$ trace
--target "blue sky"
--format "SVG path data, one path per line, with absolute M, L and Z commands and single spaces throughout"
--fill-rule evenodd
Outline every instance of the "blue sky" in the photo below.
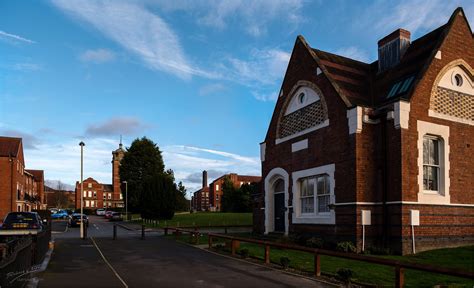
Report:
M 27 168 L 45 169 L 46 179 L 57 179 L 72 185 L 79 177 L 79 141 L 85 141 L 85 174 L 105 183 L 111 183 L 111 150 L 116 149 L 121 133 L 126 146 L 137 137 L 146 136 L 157 142 L 164 155 L 165 163 L 191 191 L 200 186 L 200 171 L 208 169 L 211 179 L 229 171 L 260 175 L 259 143 L 263 140 L 294 42 L 298 34 L 303 35 L 312 47 L 369 62 L 376 60 L 376 41 L 398 28 L 407 28 L 415 39 L 445 23 L 457 6 L 462 6 L 471 22 L 474 17 L 473 1 L 312 1 L 294 0 L 228 1 L 158 0 L 130 1 L 72 0 L 26 1 L 5 0 L 0 2 L 0 135 L 24 137 Z

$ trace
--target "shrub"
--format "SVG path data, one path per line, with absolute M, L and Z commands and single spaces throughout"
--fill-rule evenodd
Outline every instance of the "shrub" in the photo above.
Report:
M 392 254 L 390 248 L 376 247 L 370 247 L 368 250 L 370 254 L 379 255 L 388 255 Z
M 353 243 L 349 241 L 343 241 L 345 242 L 341 242 L 337 243 L 336 249 L 337 251 L 346 252 L 350 252 L 355 253 L 357 250 Z
M 336 273 L 337 273 L 337 278 L 342 281 L 346 283 L 350 283 L 354 275 L 354 273 L 351 269 L 347 268 L 342 268 L 338 269 Z
M 313 248 L 322 248 L 324 243 L 324 240 L 321 238 L 312 237 L 306 241 L 306 246 Z
M 242 257 L 243 258 L 245 259 L 249 257 L 249 250 L 247 249 L 242 249 L 241 248 L 240 253 Z
M 280 259 L 280 263 L 284 269 L 288 269 L 290 263 L 290 259 L 287 257 L 281 257 Z

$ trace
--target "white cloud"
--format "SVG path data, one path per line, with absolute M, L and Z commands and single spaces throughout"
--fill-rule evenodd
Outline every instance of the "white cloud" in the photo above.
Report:
M 34 63 L 17 63 L 12 66 L 13 71 L 14 70 L 19 71 L 24 71 L 22 72 L 29 71 L 37 71 L 42 69 L 41 65 Z
M 261 50 L 255 49 L 250 53 L 250 60 L 244 60 L 230 57 L 226 60 L 230 63 L 223 69 L 229 69 L 228 74 L 235 81 L 243 84 L 249 86 L 274 85 L 283 78 L 285 72 L 290 58 L 291 54 L 285 51 L 278 49 Z
M 210 84 L 203 86 L 199 89 L 199 95 L 203 96 L 206 95 L 215 94 L 226 90 L 226 86 L 220 83 L 216 83 L 214 84 Z
M 18 35 L 8 33 L 4 31 L 0 30 L 0 38 L 2 38 L 10 40 L 22 42 L 32 44 L 36 43 L 35 41 L 22 37 Z
M 22 138 L 22 143 L 24 148 L 27 149 L 37 149 L 41 141 L 34 135 L 26 132 L 20 131 L 13 129 L 6 129 L 4 130 L 0 130 L 1 134 L 1 135 L 9 137 L 15 137 Z M 0 127 L 2 126 L 1 124 Z
M 264 93 L 254 92 L 256 91 L 252 92 L 253 95 L 257 100 L 265 102 L 271 101 L 274 102 L 278 99 L 278 95 L 276 92 Z
M 141 131 L 148 126 L 144 124 L 138 119 L 133 117 L 115 117 L 107 120 L 101 123 L 97 123 L 91 124 L 86 128 L 86 135 L 97 136 L 125 135 L 135 134 Z
M 115 53 L 107 49 L 97 49 L 95 50 L 87 50 L 82 53 L 79 58 L 83 61 L 85 62 L 102 63 L 113 61 L 115 58 Z
M 205 1 L 183 0 L 168 1 L 166 0 L 158 0 L 156 1 L 149 1 L 150 5 L 158 5 L 162 9 L 169 11 L 181 10 L 190 13 L 200 25 L 212 27 L 220 30 L 224 30 L 229 26 L 230 22 L 236 23 L 245 30 L 247 34 L 256 37 L 266 33 L 268 25 L 273 21 L 283 22 L 296 27 L 303 19 L 302 14 L 303 0 L 261 0 L 257 1 L 235 0 L 221 1 L 217 0 Z
M 134 2 L 102 0 L 82 1 L 53 0 L 54 5 L 68 14 L 82 21 L 90 24 L 107 37 L 116 42 L 126 49 L 139 57 L 149 68 L 169 73 L 184 79 L 188 79 L 193 75 L 198 75 L 211 78 L 215 76 L 212 74 L 191 66 L 186 58 L 178 38 L 176 34 L 162 18 L 148 10 L 144 6 Z
M 353 46 L 348 46 L 350 47 L 345 47 L 337 49 L 334 53 L 338 55 L 344 56 L 352 59 L 364 62 L 369 62 L 369 57 L 367 52 L 357 47 Z
M 174 170 L 177 181 L 183 181 L 189 192 L 193 192 L 202 187 L 199 182 L 195 181 L 194 176 L 205 170 L 212 171 L 209 174 L 209 182 L 220 176 L 230 172 L 248 175 L 261 175 L 260 165 L 260 161 L 258 157 L 249 157 L 227 152 L 190 146 L 178 145 L 162 146 L 164 160 L 166 167 Z
M 453 1 L 435 0 L 426 1 L 418 0 L 404 0 L 391 2 L 381 1 L 376 2 L 366 10 L 368 15 L 359 18 L 363 26 L 367 26 L 374 27 L 379 34 L 379 38 L 387 35 L 396 29 L 401 28 L 408 29 L 411 33 L 419 36 L 446 23 L 453 12 L 459 6 L 463 7 L 471 23 L 474 16 L 474 6 L 470 0 L 457 0 Z M 374 19 L 374 13 L 379 16 Z
M 25 149 L 25 161 L 27 169 L 38 169 L 45 170 L 45 179 L 56 179 L 71 185 L 80 180 L 80 154 L 79 139 L 71 139 L 61 143 L 49 143 L 43 142 L 36 145 L 36 149 Z M 113 140 L 102 138 L 87 139 L 87 138 L 83 140 L 86 144 L 84 148 L 84 178 L 91 177 L 103 183 L 110 184 L 112 180 L 111 151 L 117 149 L 118 145 L 117 140 Z

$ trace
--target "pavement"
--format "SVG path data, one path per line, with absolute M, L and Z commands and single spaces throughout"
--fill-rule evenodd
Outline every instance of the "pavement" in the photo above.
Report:
M 132 229 L 140 227 L 131 227 L 131 231 L 121 228 L 117 228 L 117 240 L 112 239 L 113 224 L 100 217 L 91 216 L 87 240 L 79 239 L 79 228 L 67 228 L 65 222 L 53 222 L 53 235 L 55 246 L 49 265 L 45 271 L 37 275 L 39 287 L 220 287 L 334 287 L 314 280 L 285 273 L 261 266 L 219 255 L 197 248 L 183 244 L 162 236 L 162 232 L 148 230 L 144 241 L 140 239 L 141 231 Z

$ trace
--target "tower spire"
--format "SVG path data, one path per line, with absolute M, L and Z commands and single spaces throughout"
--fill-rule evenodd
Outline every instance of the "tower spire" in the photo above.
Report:
M 122 148 L 123 144 L 122 146 L 122 135 L 120 135 L 120 139 L 119 148 Z

